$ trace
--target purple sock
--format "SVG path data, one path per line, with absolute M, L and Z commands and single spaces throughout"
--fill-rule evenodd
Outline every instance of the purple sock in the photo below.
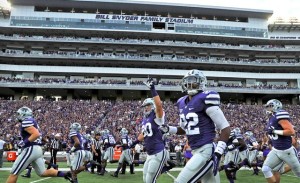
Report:
M 65 173 L 61 171 L 58 171 L 57 176 L 58 177 L 64 177 L 65 175 Z

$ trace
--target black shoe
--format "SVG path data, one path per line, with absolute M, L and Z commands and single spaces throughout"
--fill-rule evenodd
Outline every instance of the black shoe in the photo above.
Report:
M 110 175 L 117 178 L 118 176 L 117 172 L 114 172 L 115 173 Z
M 104 176 L 104 172 L 100 172 L 100 173 L 97 174 L 103 176 Z
M 130 172 L 130 174 L 135 174 L 135 172 Z
M 243 161 L 245 161 L 245 165 L 249 167 L 250 168 L 252 168 L 250 163 L 248 159 L 247 158 Z
M 90 163 L 91 165 L 95 165 L 100 166 L 102 164 L 100 163 L 99 163 L 93 160 L 91 160 Z
M 95 172 L 93 171 L 89 172 L 92 174 L 95 174 Z
M 72 178 L 72 174 L 69 170 L 68 173 L 67 171 L 64 177 L 64 178 L 72 183 L 74 183 L 73 179 Z
M 124 172 L 119 173 L 124 175 L 126 173 Z
M 31 175 L 30 175 L 25 174 L 20 176 L 27 178 L 31 178 Z

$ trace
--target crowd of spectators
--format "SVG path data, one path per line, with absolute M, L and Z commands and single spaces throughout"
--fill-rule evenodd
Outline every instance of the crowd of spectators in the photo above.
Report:
M 222 48 L 243 49 L 260 50 L 264 49 L 265 50 L 281 50 L 296 49 L 300 49 L 298 45 L 255 45 L 251 44 L 247 45 L 246 44 L 220 43 L 202 42 L 190 41 L 168 40 L 151 39 L 139 38 L 135 39 L 126 37 L 119 38 L 97 37 L 80 37 L 78 36 L 54 35 L 51 36 L 47 35 L 40 36 L 36 35 L 30 35 L 14 34 L 10 35 L 6 34 L 7 35 L 0 34 L 0 38 L 12 39 L 31 40 L 39 40 L 62 41 L 68 41 L 72 42 L 77 41 L 84 42 L 117 43 L 145 44 L 166 45 L 182 46 L 199 47 L 213 47 Z
M 27 78 L 5 77 L 1 77 L 0 75 L 0 83 L 9 83 L 13 82 L 20 83 L 29 83 L 52 84 L 71 84 L 94 85 L 101 84 L 112 85 L 110 84 L 119 85 L 125 85 L 139 86 L 139 85 L 143 86 L 146 79 L 143 80 L 145 81 L 139 80 L 133 80 L 129 79 L 128 81 L 121 78 L 119 79 L 121 80 L 115 79 L 90 79 L 92 78 L 85 79 L 81 79 L 59 78 L 39 78 L 31 79 Z M 275 89 L 280 90 L 293 89 L 297 89 L 297 86 L 292 87 L 287 84 L 283 85 L 283 84 L 274 85 L 276 84 L 269 84 L 265 83 L 257 85 L 247 86 L 241 82 L 239 83 L 227 83 L 225 84 L 221 82 L 215 82 L 213 83 L 208 83 L 207 86 L 209 88 L 213 88 L 217 87 L 224 88 L 222 87 L 229 88 L 238 88 L 261 89 Z M 177 87 L 181 85 L 181 81 L 167 80 L 160 80 L 157 84 L 162 87 L 165 86 L 172 87 Z
M 75 79 L 57 78 L 37 78 L 33 79 L 25 78 L 21 78 L 11 77 L 13 78 L 5 77 L 0 77 L 0 82 L 4 83 L 8 82 L 27 83 L 33 83 L 52 84 L 126 84 L 126 80 L 120 79 L 121 80 L 113 79 L 108 79 L 104 80 L 102 79 Z
M 141 107 L 142 101 L 133 100 L 123 101 L 115 101 L 107 100 L 95 101 L 83 100 L 61 101 L 49 101 L 45 100 L 37 101 L 19 100 L 21 101 L 5 100 L 1 100 L 0 107 L 0 125 L 1 123 L 0 133 L 5 137 L 5 141 L 11 143 L 11 149 L 19 133 L 19 123 L 15 121 L 16 118 L 15 113 L 17 109 L 23 106 L 27 106 L 33 109 L 35 118 L 38 122 L 40 128 L 44 136 L 50 137 L 58 133 L 62 134 L 62 140 L 66 142 L 69 127 L 72 122 L 78 122 L 82 125 L 83 133 L 91 133 L 96 130 L 109 129 L 112 134 L 119 140 L 119 130 L 123 127 L 127 128 L 132 139 L 136 139 L 141 129 L 140 125 L 143 115 L 143 110 Z M 222 110 L 233 128 L 238 126 L 243 133 L 250 129 L 255 135 L 258 141 L 263 138 L 267 121 L 267 117 L 263 106 L 259 105 L 251 105 L 226 103 L 221 105 Z M 164 101 L 163 105 L 166 115 L 166 120 L 169 125 L 178 125 L 179 119 L 177 107 L 171 101 Z M 298 134 L 300 133 L 300 110 L 299 106 L 286 104 L 283 108 L 290 113 L 291 120 Z M 183 146 L 186 141 L 185 136 L 171 136 L 168 145 L 171 151 L 174 152 L 174 147 L 179 144 Z
M 0 54 L 11 55 L 37 56 L 50 57 L 82 58 L 99 59 L 110 59 L 133 60 L 147 60 L 171 61 L 196 62 L 215 63 L 219 64 L 220 63 L 229 63 L 234 64 L 238 63 L 243 64 L 290 64 L 294 65 L 295 64 L 299 64 L 299 59 L 294 58 L 288 59 L 257 59 L 243 58 L 219 57 L 208 56 L 188 55 L 164 54 L 142 53 L 127 53 L 129 52 L 119 53 L 112 52 L 108 53 L 106 52 L 84 51 L 49 51 L 33 50 L 29 51 L 10 49 L 3 49 Z

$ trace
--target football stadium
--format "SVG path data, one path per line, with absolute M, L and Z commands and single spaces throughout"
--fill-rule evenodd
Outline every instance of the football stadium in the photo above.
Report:
M 0 183 L 70 182 L 75 183 L 113 182 L 132 183 L 251 183 L 256 182 L 279 183 L 300 183 L 300 107 L 300 19 L 292 17 L 287 20 L 280 18 L 269 21 L 274 12 L 270 10 L 176 3 L 122 0 L 9 0 L 0 2 Z

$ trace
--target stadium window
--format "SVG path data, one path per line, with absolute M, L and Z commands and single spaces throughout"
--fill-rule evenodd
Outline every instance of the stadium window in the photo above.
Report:
M 84 19 L 81 19 L 82 24 L 84 21 Z
M 101 20 L 101 23 L 105 23 L 105 20 Z
M 156 29 L 165 29 L 165 23 L 163 22 L 153 22 L 153 28 Z
M 50 21 L 50 18 L 46 18 L 46 21 Z
M 129 24 L 129 21 L 126 21 L 126 24 Z

